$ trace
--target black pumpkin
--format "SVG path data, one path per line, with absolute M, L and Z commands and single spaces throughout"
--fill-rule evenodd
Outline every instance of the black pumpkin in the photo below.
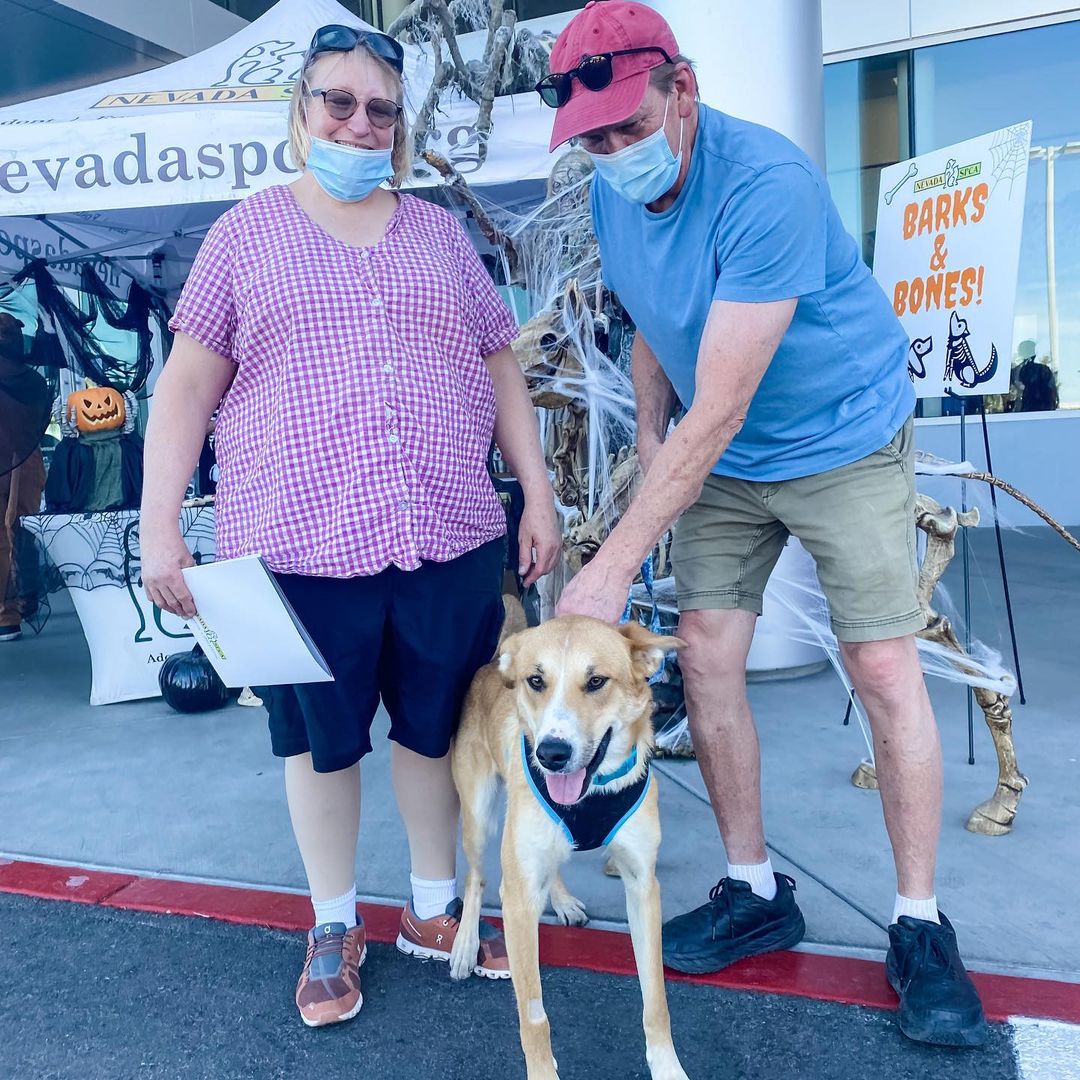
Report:
M 230 693 L 204 654 L 200 646 L 196 645 L 192 650 L 171 655 L 163 662 L 158 679 L 162 696 L 168 705 L 178 712 L 189 713 L 209 711 L 220 708 L 230 700 Z

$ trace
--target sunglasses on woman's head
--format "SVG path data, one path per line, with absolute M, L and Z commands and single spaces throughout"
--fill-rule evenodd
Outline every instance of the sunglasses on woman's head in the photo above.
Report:
M 617 56 L 653 52 L 659 53 L 665 62 L 671 64 L 675 62 L 663 49 L 657 46 L 612 51 L 583 58 L 576 67 L 566 72 L 551 74 L 536 84 L 535 89 L 545 104 L 553 108 L 562 107 L 569 101 L 572 93 L 572 83 L 575 78 L 589 91 L 599 91 L 611 84 L 613 77 L 612 58 Z
M 402 45 L 394 39 L 384 34 L 339 24 L 329 24 L 320 28 L 315 32 L 308 50 L 306 63 L 310 63 L 318 54 L 330 51 L 348 52 L 362 45 L 395 68 L 399 73 L 403 72 L 404 51 Z
M 307 92 L 312 97 L 322 97 L 327 113 L 336 120 L 345 121 L 351 118 L 360 106 L 354 94 L 346 90 L 330 88 L 332 89 L 312 89 Z M 403 107 L 387 99 L 379 98 L 372 98 L 363 105 L 369 122 L 375 127 L 384 129 L 393 127 Z

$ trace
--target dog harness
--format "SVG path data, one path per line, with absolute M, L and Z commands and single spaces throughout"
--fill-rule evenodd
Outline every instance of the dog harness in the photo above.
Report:
M 526 737 L 521 735 L 521 752 L 523 769 L 530 788 L 541 805 L 577 850 L 592 850 L 607 845 L 642 804 L 651 782 L 651 768 L 647 761 L 643 776 L 633 784 L 611 793 L 604 791 L 604 786 L 624 776 L 638 765 L 637 747 L 620 767 L 611 773 L 594 775 L 586 795 L 573 805 L 563 805 L 553 800 L 548 793 L 543 774 L 532 762 Z

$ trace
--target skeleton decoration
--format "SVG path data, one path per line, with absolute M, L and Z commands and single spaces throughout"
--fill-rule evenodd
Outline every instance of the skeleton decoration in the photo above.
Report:
M 958 528 L 976 526 L 979 521 L 978 509 L 960 512 L 919 493 L 916 502 L 916 525 L 926 536 L 926 551 L 920 569 L 917 594 L 920 607 L 926 618 L 927 626 L 918 636 L 925 641 L 936 643 L 948 651 L 961 674 L 967 676 L 974 696 L 982 711 L 994 745 L 998 763 L 998 780 L 992 796 L 973 810 L 965 826 L 970 831 L 989 836 L 1005 835 L 1011 831 L 1021 796 L 1029 781 L 1018 769 L 1012 730 L 1012 716 L 1009 693 L 979 685 L 982 680 L 949 620 L 933 606 L 934 591 L 954 555 Z M 960 478 L 985 482 L 1006 492 L 1037 514 L 1073 548 L 1080 552 L 1080 542 L 1041 507 L 1005 481 L 984 472 L 956 473 Z M 863 760 L 852 775 L 851 781 L 857 787 L 874 789 L 878 787 L 874 764 Z
M 541 614 L 549 615 L 565 582 L 592 558 L 629 503 L 640 481 L 633 432 L 633 393 L 628 376 L 628 355 L 633 329 L 617 301 L 602 285 L 598 249 L 588 213 L 592 163 L 579 149 L 564 153 L 554 165 L 543 204 L 519 216 L 485 201 L 444 158 L 423 148 L 434 118 L 441 87 L 454 84 L 480 105 L 478 133 L 486 151 L 494 95 L 527 89 L 546 73 L 547 57 L 542 45 L 516 28 L 513 14 L 484 0 L 414 0 L 390 30 L 405 42 L 429 44 L 438 59 L 436 80 L 413 127 L 416 148 L 466 206 L 479 231 L 501 254 L 505 282 L 523 289 L 529 315 L 514 349 L 538 413 L 547 457 L 564 520 L 563 564 L 542 583 Z M 977 513 L 960 514 L 920 496 L 916 525 L 927 535 L 927 554 L 919 575 L 919 598 L 928 622 L 919 651 L 928 672 L 973 685 L 998 754 L 999 775 L 993 796 L 973 811 L 967 828 L 990 836 L 1009 832 L 1027 779 L 1017 769 L 1012 739 L 1009 676 L 987 677 L 987 666 L 964 651 L 948 619 L 932 606 L 935 587 L 953 555 L 956 529 L 975 522 Z M 996 349 L 981 369 L 968 347 L 968 326 L 954 314 L 947 344 L 949 376 L 969 390 L 991 376 L 997 361 Z M 488 28 L 484 59 L 465 64 L 456 43 L 455 32 Z M 919 338 L 908 352 L 909 375 L 921 379 L 933 342 Z M 660 745 L 679 757 L 694 754 L 683 720 Z M 667 536 L 652 554 L 657 584 L 670 573 Z M 878 785 L 872 762 L 858 768 L 852 782 L 867 788 Z M 988 474 L 967 474 L 1009 491 L 1045 517 L 1045 512 Z M 900 186 L 915 175 L 914 166 Z
M 956 535 L 959 528 L 975 526 L 979 520 L 978 509 L 958 513 L 953 507 L 944 507 L 921 493 L 916 500 L 916 526 L 927 536 L 926 553 L 920 568 L 917 594 L 920 607 L 926 617 L 927 627 L 918 634 L 925 640 L 937 642 L 956 654 L 956 665 L 964 671 L 967 652 L 957 638 L 949 619 L 933 608 L 933 594 L 942 575 L 954 556 Z M 989 836 L 1001 836 L 1011 831 L 1020 799 L 1029 780 L 1018 770 L 1012 734 L 1012 716 L 1008 695 L 973 686 L 972 690 L 983 713 L 993 741 L 998 761 L 998 780 L 993 796 L 973 810 L 967 822 L 967 830 Z M 874 764 L 864 760 L 852 775 L 852 784 L 867 789 L 877 789 L 878 784 Z

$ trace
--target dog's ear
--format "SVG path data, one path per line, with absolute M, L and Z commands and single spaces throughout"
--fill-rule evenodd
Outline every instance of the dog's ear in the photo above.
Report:
M 517 678 L 516 664 L 517 652 L 520 641 L 521 633 L 514 633 L 502 641 L 497 659 L 497 667 L 505 685 L 509 688 L 514 686 Z
M 683 640 L 673 636 L 654 633 L 632 620 L 618 628 L 620 633 L 627 639 L 630 649 L 632 662 L 636 675 L 645 680 L 650 678 L 662 667 L 665 656 L 668 652 L 685 648 L 686 644 Z

